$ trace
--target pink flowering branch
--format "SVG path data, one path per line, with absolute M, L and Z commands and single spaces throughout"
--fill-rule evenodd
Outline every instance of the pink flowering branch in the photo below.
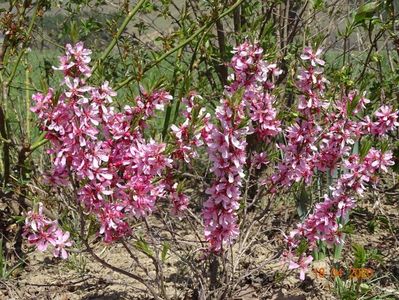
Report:
M 331 196 L 324 195 L 324 201 L 316 204 L 314 211 L 286 237 L 287 249 L 284 254 L 284 261 L 288 263 L 289 269 L 300 269 L 300 280 L 304 280 L 307 269 L 313 258 L 309 253 L 318 248 L 318 242 L 322 242 L 330 246 L 343 244 L 343 223 L 356 204 L 354 196 L 364 194 L 366 184 L 376 184 L 379 171 L 387 172 L 387 167 L 394 164 L 391 152 L 382 152 L 371 148 L 363 160 L 357 155 L 350 155 L 355 141 L 368 134 L 380 136 L 386 134 L 399 126 L 397 113 L 391 107 L 383 106 L 375 113 L 375 122 L 366 116 L 364 121 L 356 121 L 351 118 L 363 110 L 370 101 L 356 91 L 351 92 L 334 103 L 330 112 L 326 111 L 327 105 L 323 104 L 322 99 L 327 81 L 322 75 L 322 69 L 314 69 L 319 65 L 323 66 L 324 62 L 319 57 L 322 51 L 313 52 L 310 48 L 306 48 L 301 58 L 305 61 L 310 61 L 312 65 L 301 71 L 299 78 L 298 87 L 302 93 L 298 109 L 303 114 L 302 119 L 298 119 L 297 123 L 288 129 L 287 145 L 280 145 L 285 157 L 278 166 L 278 173 L 272 177 L 273 182 L 284 186 L 289 186 L 294 182 L 304 181 L 306 185 L 310 183 L 315 170 L 324 171 L 332 171 L 340 165 L 350 171 L 342 175 L 333 189 Z M 303 241 L 307 247 L 303 249 Z
M 58 226 L 57 221 L 49 220 L 43 213 L 43 204 L 39 202 L 38 206 L 38 210 L 36 211 L 31 210 L 26 214 L 25 223 L 23 231 L 23 235 L 27 237 L 29 244 L 35 247 L 38 251 L 42 252 L 46 251 L 49 246 L 53 246 L 53 253 L 54 257 L 59 257 L 63 259 L 67 259 L 68 255 L 66 248 L 72 246 L 72 242 L 69 240 L 70 236 L 70 232 L 65 232 Z
M 302 271 L 306 271 L 306 266 L 312 261 L 309 259 L 304 260 L 305 253 L 300 253 L 299 258 L 295 252 L 302 241 L 306 241 L 307 248 L 305 252 L 311 252 L 317 249 L 317 242 L 324 242 L 329 246 L 344 244 L 343 235 L 343 225 L 339 222 L 346 219 L 351 209 L 355 208 L 356 202 L 353 196 L 356 193 L 361 195 L 364 193 L 366 184 L 375 184 L 378 179 L 377 175 L 379 171 L 387 172 L 387 167 L 393 165 L 392 156 L 391 152 L 383 153 L 372 148 L 361 162 L 359 155 L 352 155 L 345 161 L 345 165 L 350 172 L 343 174 L 333 189 L 332 196 L 324 195 L 324 201 L 315 205 L 313 213 L 308 216 L 303 223 L 297 225 L 296 229 L 290 232 L 289 236 L 286 236 L 286 242 L 288 248 L 284 254 L 284 258 L 289 264 L 290 269 L 300 268 L 301 272 L 301 279 L 304 279 Z
M 78 200 L 83 203 L 87 210 L 95 215 L 100 224 L 99 234 L 103 236 L 105 242 L 111 242 L 131 234 L 129 223 L 129 219 L 145 217 L 153 211 L 157 199 L 164 197 L 164 186 L 156 183 L 165 169 L 171 167 L 172 160 L 165 153 L 165 144 L 143 138 L 143 131 L 146 126 L 146 120 L 171 100 L 171 96 L 162 90 L 151 93 L 141 90 L 141 95 L 136 98 L 136 107 L 125 106 L 123 112 L 116 112 L 112 105 L 112 99 L 116 94 L 106 81 L 99 87 L 86 85 L 86 79 L 90 77 L 92 72 L 89 66 L 91 51 L 84 48 L 83 43 L 79 43 L 74 46 L 66 45 L 66 55 L 60 58 L 60 66 L 56 69 L 64 72 L 63 91 L 57 100 L 51 87 L 47 94 L 34 94 L 35 106 L 31 109 L 39 117 L 41 129 L 47 132 L 45 137 L 53 144 L 49 153 L 54 155 L 53 171 L 48 181 L 53 184 L 68 184 L 70 172 L 74 175 L 79 183 L 78 190 Z
M 216 109 L 217 124 L 209 124 L 204 139 L 207 146 L 209 157 L 213 164 L 211 170 L 214 174 L 215 178 L 211 185 L 205 192 L 210 195 L 204 205 L 203 214 L 206 240 L 210 242 L 210 250 L 214 252 L 221 252 L 224 246 L 232 243 L 239 233 L 237 212 L 241 194 L 242 180 L 245 176 L 244 168 L 246 163 L 246 136 L 254 132 L 259 139 L 264 141 L 277 135 L 280 130 L 280 121 L 275 118 L 277 114 L 273 106 L 274 98 L 271 93 L 274 87 L 272 78 L 278 76 L 282 73 L 274 64 L 270 64 L 263 60 L 262 56 L 263 50 L 257 45 L 252 45 L 246 42 L 234 49 L 231 64 L 234 73 L 230 76 L 231 82 L 225 89 L 228 97 L 220 101 L 220 105 Z M 246 115 L 247 109 L 249 113 L 249 123 Z

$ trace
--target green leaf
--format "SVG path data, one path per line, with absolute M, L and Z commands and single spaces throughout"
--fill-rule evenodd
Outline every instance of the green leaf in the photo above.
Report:
M 382 256 L 378 251 L 377 249 L 372 249 L 368 251 L 367 252 L 367 259 L 369 260 L 373 260 L 381 263 L 383 261 L 383 257 Z
M 373 2 L 366 3 L 360 6 L 357 12 L 357 15 L 373 15 L 376 10 L 380 4 L 380 2 L 378 1 L 371 1 Z
M 371 19 L 374 15 L 380 3 L 379 1 L 374 1 L 372 2 L 366 3 L 360 6 L 357 11 L 354 17 L 353 26 L 355 27 L 365 23 L 367 21 Z
M 372 220 L 368 222 L 367 225 L 367 226 L 369 233 L 374 234 L 376 229 L 378 225 L 376 221 L 374 220 Z
M 25 217 L 23 216 L 18 215 L 14 215 L 10 217 L 13 219 L 16 224 L 20 224 L 24 223 L 25 219 Z
M 324 1 L 322 0 L 312 0 L 312 6 L 314 10 L 316 10 L 320 9 L 324 7 Z
M 170 247 L 169 243 L 165 242 L 164 241 L 162 250 L 161 254 L 161 258 L 162 262 L 165 262 L 167 258 L 168 250 L 169 252 Z
M 234 104 L 238 104 L 241 103 L 243 97 L 244 91 L 244 90 L 245 89 L 241 88 L 239 89 L 233 94 L 231 99 Z
M 144 239 L 140 238 L 141 239 L 134 244 L 137 249 L 141 251 L 145 254 L 149 256 L 150 257 L 154 257 L 153 251 L 150 249 L 149 245 Z
M 298 256 L 300 256 L 307 251 L 308 247 L 308 245 L 307 241 L 303 239 L 300 243 L 297 249 L 296 250 Z
M 366 140 L 362 140 L 359 152 L 360 158 L 362 158 L 363 159 L 367 154 L 371 148 L 373 143 L 372 142 L 371 140 L 367 139 Z
M 342 233 L 349 234 L 353 234 L 355 231 L 355 226 L 352 224 L 348 223 L 346 224 L 345 224 L 341 230 Z
M 314 249 L 312 254 L 314 258 L 314 261 L 323 260 L 327 255 L 327 250 L 326 243 L 322 241 L 318 241 L 317 243 L 317 247 Z
M 361 288 L 362 293 L 366 293 L 370 291 L 371 290 L 371 286 L 370 285 L 365 283 L 361 283 L 360 286 L 360 290 Z
M 338 292 L 338 294 L 341 294 L 345 289 L 345 287 L 340 277 L 336 276 L 338 277 L 335 277 L 335 286 Z
M 379 147 L 382 152 L 385 152 L 389 150 L 390 145 L 388 140 L 384 140 L 380 141 L 379 146 L 381 147 Z
M 299 193 L 299 194 L 296 195 L 297 209 L 298 214 L 301 219 L 302 219 L 307 215 L 309 206 L 310 206 L 310 198 L 308 193 L 307 193 L 305 185 L 303 184 Z
M 355 259 L 353 267 L 358 268 L 360 268 L 364 266 L 367 261 L 367 253 L 363 246 L 358 244 L 353 244 L 352 247 L 353 247 Z

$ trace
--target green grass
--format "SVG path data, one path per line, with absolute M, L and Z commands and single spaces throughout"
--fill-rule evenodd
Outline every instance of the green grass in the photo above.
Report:
M 17 69 L 16 74 L 10 86 L 9 101 L 5 105 L 9 127 L 9 132 L 12 132 L 14 136 L 25 135 L 25 141 L 32 141 L 38 136 L 39 132 L 34 124 L 34 119 L 29 110 L 32 94 L 45 88 L 47 84 L 53 85 L 55 82 L 59 82 L 60 77 L 51 75 L 52 72 L 51 65 L 56 63 L 59 52 L 52 50 L 32 50 L 23 56 Z M 14 67 L 12 62 L 8 67 L 9 73 Z M 46 67 L 48 76 L 48 83 L 46 77 Z

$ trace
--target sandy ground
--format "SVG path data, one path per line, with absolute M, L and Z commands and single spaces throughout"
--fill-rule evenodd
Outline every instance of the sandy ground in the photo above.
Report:
M 113 272 L 94 261 L 86 254 L 75 254 L 67 262 L 52 258 L 50 254 L 32 253 L 29 257 L 29 265 L 24 269 L 17 272 L 8 280 L 0 281 L 0 299 L 60 299 L 64 300 L 87 299 L 152 299 L 142 285 L 127 277 Z M 241 281 L 233 299 L 288 299 L 294 300 L 305 299 L 337 299 L 333 295 L 333 281 L 328 260 L 317 261 L 304 282 L 298 281 L 298 275 L 287 271 L 280 266 L 278 259 L 270 259 L 280 252 L 281 238 L 278 232 L 261 237 L 248 252 L 247 256 L 240 263 L 242 268 L 257 266 L 263 266 Z M 362 245 L 367 249 L 378 249 L 382 256 L 382 262 L 371 261 L 367 266 L 373 270 L 373 275 L 362 282 L 370 289 L 368 295 L 390 295 L 390 298 L 374 298 L 378 299 L 399 299 L 399 242 L 399 213 L 397 201 L 390 204 L 380 204 L 376 207 L 366 204 L 356 210 L 351 219 L 356 228 L 356 233 L 349 238 L 343 253 L 342 265 L 348 273 L 353 258 L 348 244 L 357 243 Z M 167 291 L 171 299 L 195 299 L 190 291 L 190 275 L 181 273 L 177 257 L 171 254 L 164 265 Z M 143 271 L 134 268 L 130 257 L 120 245 L 106 247 L 98 242 L 95 251 L 107 262 L 144 277 Z M 280 225 L 283 231 L 286 224 L 276 222 L 285 218 L 277 214 L 271 222 Z M 378 220 L 373 234 L 369 232 L 370 220 Z M 151 269 L 151 262 L 142 255 L 140 259 L 145 262 L 145 266 Z M 267 264 L 261 264 L 270 260 Z

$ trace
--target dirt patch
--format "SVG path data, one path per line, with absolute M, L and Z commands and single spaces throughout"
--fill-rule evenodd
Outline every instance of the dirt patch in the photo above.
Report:
M 15 272 L 10 279 L 1 281 L 0 290 L 0 299 L 60 299 L 64 300 L 87 299 L 153 299 L 144 286 L 131 278 L 114 272 L 95 261 L 86 253 L 73 253 L 68 261 L 62 261 L 50 257 L 50 254 L 35 253 L 28 255 L 28 266 Z M 253 241 L 249 248 L 244 251 L 236 270 L 237 278 L 241 277 L 237 285 L 233 299 L 288 299 L 292 300 L 309 299 L 338 299 L 334 294 L 334 279 L 331 275 L 331 261 L 327 259 L 315 262 L 312 270 L 308 272 L 305 282 L 300 281 L 296 273 L 290 272 L 279 263 L 282 244 L 281 231 L 288 232 L 292 222 L 293 213 L 287 215 L 287 206 L 282 206 L 275 211 L 269 223 L 264 225 L 257 234 L 258 238 Z M 352 214 L 351 220 L 357 231 L 348 238 L 340 262 L 343 267 L 349 269 L 353 259 L 353 252 L 349 245 L 355 243 L 363 245 L 367 249 L 377 249 L 381 256 L 381 262 L 371 261 L 367 266 L 373 270 L 373 276 L 363 281 L 369 290 L 365 295 L 386 295 L 394 299 L 399 298 L 399 265 L 398 254 L 399 212 L 396 201 L 375 205 L 375 201 L 364 201 Z M 185 272 L 178 257 L 184 253 L 177 251 L 169 254 L 164 266 L 165 287 L 170 299 L 196 299 L 197 295 L 193 294 L 193 275 L 189 271 Z M 142 253 L 138 256 L 148 274 L 142 269 L 135 267 L 131 257 L 120 244 L 106 247 L 99 242 L 94 249 L 100 257 L 112 265 L 126 270 L 140 276 L 155 277 L 154 268 L 150 260 Z M 188 231 L 179 229 L 190 247 L 194 249 L 188 241 L 195 240 L 195 236 L 187 235 Z M 349 274 L 341 274 L 343 281 Z M 272 230 L 278 224 L 280 230 Z M 234 247 L 240 247 L 238 242 Z

